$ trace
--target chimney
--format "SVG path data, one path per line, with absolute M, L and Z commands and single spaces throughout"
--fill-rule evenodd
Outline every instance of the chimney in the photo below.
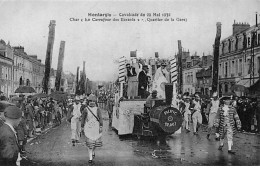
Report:
M 158 52 L 155 52 L 155 58 L 159 58 L 159 56 Z
M 20 46 L 16 46 L 18 47 L 14 47 L 14 50 L 21 52 L 24 52 L 24 47 Z
M 248 23 L 239 23 L 241 22 L 237 23 L 236 23 L 234 19 L 233 30 L 233 35 L 237 34 L 251 27 L 250 26 Z

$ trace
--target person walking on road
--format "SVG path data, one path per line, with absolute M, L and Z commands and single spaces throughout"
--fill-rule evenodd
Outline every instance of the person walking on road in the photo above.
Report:
M 185 94 L 183 97 L 185 106 L 184 111 L 184 118 L 185 128 L 187 133 L 190 132 L 190 129 L 189 125 L 190 127 L 191 116 L 191 112 L 189 108 L 190 108 L 190 100 L 189 96 L 185 96 Z
M 100 109 L 97 107 L 96 100 L 97 102 L 96 96 L 92 95 L 90 95 L 89 100 L 89 108 L 87 105 L 83 112 L 82 117 L 81 125 L 82 129 L 83 130 L 86 137 L 86 144 L 88 148 L 89 156 L 89 163 L 92 163 L 95 156 L 95 148 L 97 147 L 101 147 L 102 145 L 102 139 L 101 141 L 103 123 L 102 116 Z
M 224 145 L 224 139 L 227 134 L 228 146 L 228 153 L 233 154 L 236 152 L 232 151 L 233 139 L 233 135 L 234 135 L 236 131 L 235 128 L 235 124 L 240 131 L 241 127 L 241 123 L 238 115 L 235 108 L 231 106 L 232 96 L 227 96 L 220 99 L 223 100 L 224 104 L 224 105 L 219 108 L 216 117 L 214 124 L 215 127 L 219 127 L 220 141 L 219 150 L 223 150 L 222 149 Z
M 81 115 L 80 108 L 79 100 L 77 98 L 76 101 L 73 106 L 73 109 L 71 121 L 71 134 L 72 144 L 74 147 L 76 142 L 77 143 L 79 142 L 80 132 L 80 119 Z
M 22 112 L 18 107 L 14 106 L 9 106 L 4 110 L 5 122 L 0 128 L 0 165 L 3 166 L 11 166 L 20 165 L 19 163 L 21 159 L 19 151 L 19 147 L 16 132 L 14 128 L 18 127 L 19 124 L 21 120 L 22 114 Z
M 202 123 L 201 107 L 201 105 L 200 98 L 198 94 L 195 94 L 195 100 L 193 102 L 194 106 L 193 110 L 194 112 L 192 116 L 193 125 L 193 129 L 194 135 L 197 135 L 198 134 L 198 130 L 200 126 Z
M 213 99 L 208 106 L 210 107 L 208 109 L 209 111 L 208 115 L 209 114 L 208 126 L 208 130 L 207 139 L 209 139 L 213 129 L 214 122 L 217 112 L 219 108 L 219 100 L 216 92 L 214 93 L 213 94 Z M 216 136 L 216 140 L 220 139 L 219 138 L 219 134 L 215 131 Z

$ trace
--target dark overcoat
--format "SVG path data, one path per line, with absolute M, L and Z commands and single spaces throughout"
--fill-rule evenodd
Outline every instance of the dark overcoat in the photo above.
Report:
M 3 166 L 15 166 L 18 157 L 19 149 L 18 143 L 14 132 L 12 130 L 7 124 L 3 124 L 0 128 L 0 165 Z
M 148 82 L 148 78 L 146 74 L 145 75 L 144 71 L 142 71 L 139 73 L 138 80 L 138 96 L 142 96 L 140 97 L 144 98 L 146 89 L 147 89 Z

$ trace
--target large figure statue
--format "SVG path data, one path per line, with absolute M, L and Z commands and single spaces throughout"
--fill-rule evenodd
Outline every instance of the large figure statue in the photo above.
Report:
M 161 99 L 165 99 L 165 83 L 169 83 L 168 78 L 167 78 L 169 73 L 168 72 L 166 69 L 166 63 L 162 63 L 160 68 L 158 68 L 155 74 L 154 79 L 153 86 L 153 90 L 156 90 L 158 93 L 158 98 Z

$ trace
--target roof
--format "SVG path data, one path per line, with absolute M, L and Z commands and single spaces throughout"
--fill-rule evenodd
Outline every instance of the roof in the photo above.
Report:
M 254 30 L 256 27 L 256 25 L 252 26 L 250 28 L 246 29 L 243 31 L 236 33 L 238 34 L 232 35 L 231 35 L 221 40 L 221 42 L 225 41 L 226 40 L 232 38 L 230 37 L 235 37 L 236 35 L 241 34 L 246 32 L 250 32 Z M 259 27 L 259 26 L 258 25 L 258 27 Z

